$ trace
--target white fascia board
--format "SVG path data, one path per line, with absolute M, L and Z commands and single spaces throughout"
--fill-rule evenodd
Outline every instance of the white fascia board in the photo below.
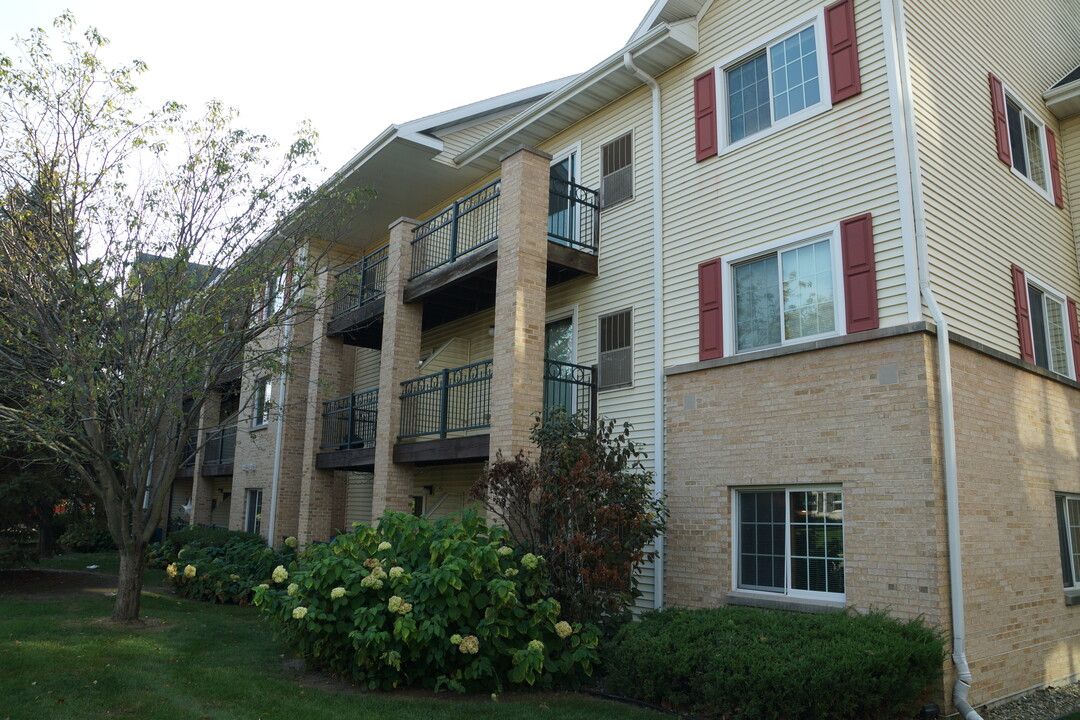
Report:
M 577 76 L 562 87 L 538 101 L 454 158 L 455 164 L 459 166 L 467 165 L 504 140 L 592 86 L 602 83 L 604 79 L 614 72 L 625 72 L 623 58 L 626 53 L 636 55 L 660 43 L 670 35 L 695 53 L 697 49 L 696 24 L 692 21 L 683 21 L 674 26 L 661 24 L 599 63 L 589 70 Z
M 712 0 L 656 0 L 627 42 L 631 43 L 645 35 L 654 27 L 663 23 L 672 24 L 686 19 L 700 18 L 704 8 L 712 4 Z M 671 13 L 666 12 L 675 6 L 682 6 Z

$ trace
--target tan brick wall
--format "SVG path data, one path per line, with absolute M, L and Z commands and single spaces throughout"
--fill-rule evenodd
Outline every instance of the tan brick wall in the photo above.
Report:
M 301 461 L 299 521 L 297 538 L 303 543 L 317 540 L 326 541 L 345 526 L 346 491 L 345 474 L 316 469 L 316 457 L 320 449 L 322 430 L 322 410 L 324 402 L 351 393 L 354 348 L 345 345 L 340 338 L 328 338 L 324 333 L 332 306 L 325 302 L 320 302 L 313 317 L 314 337 L 307 354 L 308 376 L 303 401 L 305 406 L 301 431 L 303 446 Z M 329 272 L 324 272 L 315 280 L 318 298 L 332 297 L 334 280 Z
M 922 335 L 910 335 L 734 365 L 668 377 L 666 409 L 668 420 L 667 494 L 671 517 L 668 527 L 665 577 L 667 604 L 704 607 L 722 604 L 731 584 L 731 489 L 758 485 L 839 484 L 844 491 L 845 577 L 847 602 L 861 608 L 888 607 L 893 614 L 905 617 L 923 615 L 933 622 L 942 621 L 946 604 L 939 566 L 945 553 L 943 495 L 933 459 L 932 427 L 927 382 L 927 348 Z
M 550 169 L 550 156 L 523 147 L 503 160 L 500 192 L 498 268 L 496 283 L 494 346 L 491 388 L 491 423 L 489 455 L 501 450 L 505 458 L 532 447 L 529 436 L 533 421 L 532 414 L 543 408 L 543 368 L 546 310 L 547 218 Z
M 411 242 L 415 221 L 401 218 L 391 226 L 388 254 L 378 401 L 378 419 L 376 437 L 372 516 L 377 519 L 387 510 L 409 511 L 414 472 L 411 464 L 393 463 L 393 448 L 397 441 L 401 418 L 400 383 L 414 377 L 419 360 L 423 309 L 421 304 L 403 304 L 402 295 L 409 273 L 412 249 Z
M 951 625 L 943 475 L 940 464 L 940 438 L 935 336 L 918 333 L 670 376 L 666 404 L 668 420 L 667 494 L 670 511 L 665 576 L 668 605 L 702 607 L 722 605 L 731 583 L 731 488 L 770 484 L 839 483 L 844 490 L 846 601 L 857 608 L 883 607 L 896 617 L 922 616 L 948 633 Z M 1080 390 L 953 342 L 953 368 L 968 658 L 975 678 L 969 699 L 978 706 L 1080 673 L 1080 608 L 1064 605 L 1053 493 L 1080 493 L 1077 429 L 1080 425 Z M 943 695 L 956 675 L 947 661 Z
M 195 471 L 192 486 L 192 506 L 191 524 L 211 524 L 212 500 L 212 484 L 209 479 L 202 476 L 201 471 L 206 453 L 205 440 L 207 429 L 218 425 L 220 421 L 220 409 L 221 393 L 213 390 L 207 396 L 201 411 L 199 436 L 203 446 L 199 449 L 196 460 Z
M 954 394 L 956 407 L 962 547 L 966 598 L 967 652 L 974 676 L 973 699 L 981 703 L 1080 673 L 1080 606 L 1065 606 L 1054 500 L 1055 492 L 1080 493 L 1077 432 L 1080 427 L 1080 390 L 953 343 Z

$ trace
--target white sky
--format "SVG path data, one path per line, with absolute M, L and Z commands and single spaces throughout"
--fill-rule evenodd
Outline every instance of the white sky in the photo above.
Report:
M 420 0 L 392 2 L 316 0 L 297 2 L 234 0 L 0 0 L 0 50 L 12 52 L 11 38 L 37 26 L 51 29 L 51 20 L 66 8 L 72 10 L 80 26 L 95 25 L 111 42 L 109 59 L 115 64 L 141 58 L 150 68 L 138 81 L 144 101 L 156 105 L 169 98 L 195 107 L 214 97 L 240 110 L 242 125 L 287 143 L 300 120 L 310 119 L 320 134 L 321 159 L 328 172 L 337 169 L 386 127 L 507 92 L 584 71 L 621 48 L 651 6 L 652 0 Z

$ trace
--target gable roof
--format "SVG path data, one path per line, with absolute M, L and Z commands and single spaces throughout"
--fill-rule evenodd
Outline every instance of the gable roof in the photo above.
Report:
M 1048 108 L 1060 119 L 1065 119 L 1080 114 L 1080 66 L 1078 66 L 1045 92 L 1043 96 Z
M 632 35 L 628 42 L 629 43 L 641 37 L 660 24 L 673 24 L 686 20 L 697 19 L 703 8 L 710 4 L 712 0 L 656 0 Z

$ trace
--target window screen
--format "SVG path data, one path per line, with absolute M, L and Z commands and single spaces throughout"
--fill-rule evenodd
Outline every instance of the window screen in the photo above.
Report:
M 599 317 L 599 389 L 605 389 L 632 385 L 632 343 L 633 339 L 632 326 L 632 309 L 626 310 Z
M 602 168 L 601 189 L 601 208 L 606 208 L 633 197 L 632 137 L 629 133 L 601 147 L 601 164 Z

